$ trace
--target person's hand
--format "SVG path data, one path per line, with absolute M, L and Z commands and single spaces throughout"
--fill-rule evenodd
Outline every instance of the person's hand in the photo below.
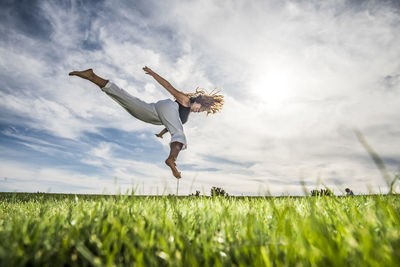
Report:
M 163 138 L 162 135 L 158 134 L 155 134 L 156 136 L 162 139 Z
M 146 66 L 142 68 L 144 69 L 142 70 L 144 70 L 146 74 L 151 75 L 153 75 L 154 72 L 149 68 Z

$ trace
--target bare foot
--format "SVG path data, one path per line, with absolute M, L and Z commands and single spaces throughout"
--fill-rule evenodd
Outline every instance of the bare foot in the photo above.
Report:
M 166 165 L 168 165 L 171 169 L 174 176 L 175 177 L 178 179 L 182 178 L 181 177 L 181 174 L 176 167 L 176 164 L 173 158 L 167 158 L 165 161 Z
M 94 73 L 92 69 L 86 69 L 88 70 L 80 71 L 73 71 L 68 74 L 71 76 L 76 76 L 80 77 L 84 79 L 90 80 L 93 77 Z

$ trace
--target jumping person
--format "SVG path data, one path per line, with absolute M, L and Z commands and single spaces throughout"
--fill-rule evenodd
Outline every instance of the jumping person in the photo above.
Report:
M 176 100 L 175 102 L 169 99 L 161 100 L 155 103 L 147 103 L 134 96 L 131 95 L 111 81 L 102 78 L 96 75 L 91 68 L 83 71 L 73 71 L 68 74 L 71 76 L 77 76 L 90 81 L 97 85 L 103 91 L 125 109 L 133 116 L 142 121 L 157 125 L 164 125 L 166 129 L 155 135 L 161 138 L 164 133 L 168 132 L 171 134 L 170 153 L 165 162 L 171 169 L 174 176 L 179 179 L 181 175 L 176 166 L 176 160 L 180 151 L 186 149 L 187 145 L 186 139 L 183 128 L 183 124 L 187 121 L 190 112 L 200 112 L 215 113 L 221 110 L 224 102 L 221 94 L 213 93 L 207 94 L 205 91 L 196 89 L 195 93 L 183 93 L 174 88 L 169 82 L 147 67 L 143 67 L 145 73 L 151 76 L 169 92 Z

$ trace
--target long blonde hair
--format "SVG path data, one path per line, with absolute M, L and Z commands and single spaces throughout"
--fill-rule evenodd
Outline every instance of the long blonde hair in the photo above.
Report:
M 186 93 L 186 94 L 190 99 L 190 103 L 196 102 L 200 104 L 206 109 L 207 115 L 211 113 L 213 114 L 219 111 L 221 111 L 224 103 L 224 96 L 220 94 L 217 94 L 221 91 L 214 92 L 218 88 L 216 88 L 209 93 L 208 93 L 203 89 L 199 89 L 199 87 L 197 87 L 195 92 L 193 93 Z

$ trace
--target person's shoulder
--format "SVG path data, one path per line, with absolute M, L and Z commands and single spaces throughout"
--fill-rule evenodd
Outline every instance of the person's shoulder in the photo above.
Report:
M 175 96 L 176 101 L 181 105 L 184 107 L 190 107 L 190 99 L 186 94 L 182 93 L 181 93 L 177 96 Z
M 189 106 L 186 106 L 181 103 L 177 100 L 175 100 L 176 104 L 177 102 L 180 108 L 189 109 L 190 109 L 190 104 L 189 102 Z

